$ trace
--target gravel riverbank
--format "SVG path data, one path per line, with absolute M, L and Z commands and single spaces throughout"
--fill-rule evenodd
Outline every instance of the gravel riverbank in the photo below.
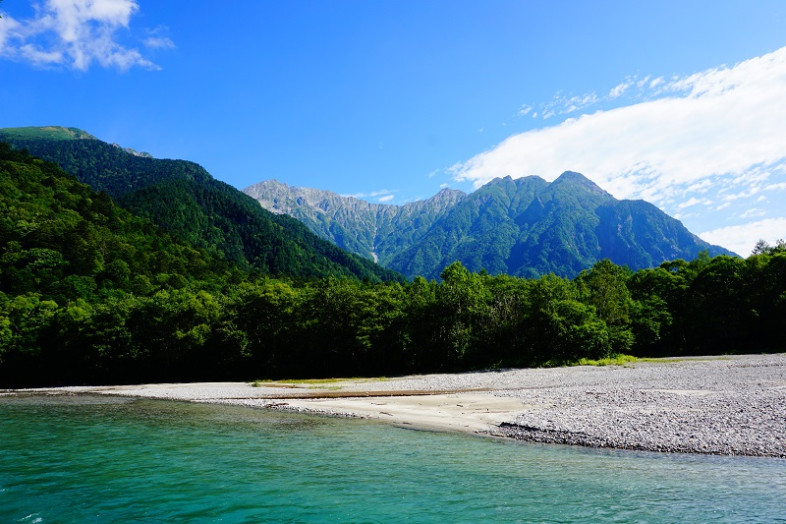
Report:
M 539 442 L 653 451 L 760 456 L 786 458 L 786 354 L 774 354 L 651 360 L 624 366 L 529 369 L 473 373 L 424 375 L 385 379 L 359 379 L 257 383 L 155 384 L 132 386 L 83 387 L 27 390 L 22 391 L 54 394 L 87 393 L 171 399 L 283 409 L 376 419 L 403 426 L 435 430 L 459 431 Z
M 520 413 L 513 421 L 500 425 L 499 434 L 509 437 L 540 442 L 672 452 L 687 452 L 732 455 L 786 457 L 786 360 L 783 355 L 732 357 L 716 360 L 688 360 L 672 363 L 665 361 L 621 369 L 603 369 L 594 380 L 590 371 L 574 377 L 584 379 L 561 388 L 550 388 L 504 392 L 540 407 Z

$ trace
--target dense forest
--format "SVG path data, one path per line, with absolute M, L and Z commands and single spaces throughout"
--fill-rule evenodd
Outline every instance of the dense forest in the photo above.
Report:
M 158 159 L 101 141 L 79 129 L 58 127 L 42 128 L 29 127 L 0 129 L 0 141 L 4 140 L 19 150 L 27 150 L 38 157 L 52 162 L 96 191 L 104 192 L 120 205 L 138 216 L 148 218 L 167 232 L 242 269 L 270 275 L 294 275 L 304 277 L 347 276 L 375 281 L 404 280 L 399 273 L 374 264 L 371 260 L 349 253 L 318 237 L 300 222 L 286 215 L 276 215 L 262 208 L 255 200 L 233 187 L 212 177 L 203 167 L 193 162 L 181 160 Z
M 702 255 L 691 261 L 678 260 L 635 272 L 604 259 L 572 279 L 549 275 L 531 279 L 471 272 L 457 262 L 445 268 L 440 280 L 376 282 L 343 277 L 275 277 L 249 272 L 210 252 L 168 234 L 146 218 L 137 217 L 50 164 L 0 144 L 0 386 L 63 384 L 377 375 L 563 364 L 624 354 L 652 356 L 786 350 L 779 323 L 786 317 L 786 243 L 760 244 L 750 258 Z

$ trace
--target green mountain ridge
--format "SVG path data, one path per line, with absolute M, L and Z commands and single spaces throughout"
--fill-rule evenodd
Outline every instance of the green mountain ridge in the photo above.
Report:
M 667 215 L 653 205 L 641 200 L 618 200 L 579 173 L 566 172 L 550 183 L 537 176 L 495 179 L 470 194 L 445 189 L 430 199 L 397 206 L 371 203 L 321 190 L 291 187 L 276 181 L 266 181 L 244 189 L 265 208 L 277 213 L 287 213 L 307 224 L 312 231 L 344 248 L 370 258 L 377 256 L 380 264 L 411 277 L 419 275 L 437 279 L 443 268 L 457 260 L 472 271 L 486 270 L 491 273 L 530 277 L 551 273 L 572 277 L 605 257 L 634 270 L 656 266 L 665 261 L 679 258 L 692 259 L 705 249 L 711 255 L 734 254 L 722 247 L 710 245 L 691 233 L 677 220 Z
M 289 217 L 268 212 L 249 197 L 231 186 L 215 179 L 203 168 L 194 162 L 153 158 L 149 155 L 104 142 L 81 130 L 61 127 L 0 129 L 0 140 L 54 163 L 97 191 L 104 191 L 123 206 L 140 216 L 149 218 L 168 232 L 242 268 L 267 274 L 306 277 L 342 276 L 372 280 L 399 280 L 403 277 L 318 237 L 299 222 Z
M 74 140 L 98 140 L 94 136 L 80 129 L 72 127 L 52 126 L 44 126 L 40 127 L 29 127 L 5 128 L 1 130 L 6 140 L 38 140 L 38 139 L 67 141 Z
M 63 171 L 59 167 L 10 148 L 7 144 L 0 143 L 0 286 L 0 294 L 20 295 L 26 293 L 41 293 L 44 299 L 56 301 L 61 304 L 78 299 L 92 299 L 117 289 L 138 294 L 148 294 L 156 290 L 182 286 L 190 279 L 212 278 L 230 272 L 228 263 L 167 234 L 149 220 L 134 215 L 116 204 L 104 193 L 98 193 Z

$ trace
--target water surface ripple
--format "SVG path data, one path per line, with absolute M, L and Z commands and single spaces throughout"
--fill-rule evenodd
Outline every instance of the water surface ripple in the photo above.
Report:
M 61 397 L 0 397 L 0 522 L 623 522 L 786 522 L 786 460 L 625 452 L 507 442 L 459 435 L 411 431 L 363 421 L 310 417 L 243 408 L 174 402 L 81 396 Z

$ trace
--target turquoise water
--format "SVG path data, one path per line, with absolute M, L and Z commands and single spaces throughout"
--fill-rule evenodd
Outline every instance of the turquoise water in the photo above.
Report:
M 412 431 L 362 421 L 299 416 L 261 410 L 171 402 L 88 397 L 0 398 L 0 522 L 592 522 L 786 522 L 786 460 L 637 453 L 515 443 L 457 435 Z

